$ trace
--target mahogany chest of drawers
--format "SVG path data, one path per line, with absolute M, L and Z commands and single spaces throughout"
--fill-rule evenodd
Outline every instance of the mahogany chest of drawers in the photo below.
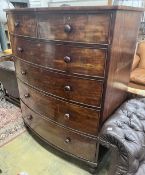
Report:
M 10 32 L 12 47 L 15 58 L 16 71 L 21 101 L 21 105 L 24 121 L 31 129 L 48 143 L 69 154 L 90 163 L 97 164 L 97 138 L 99 130 L 103 123 L 116 108 L 121 105 L 126 98 L 131 66 L 136 44 L 136 40 L 142 12 L 141 9 L 125 7 L 103 7 L 61 7 L 55 8 L 21 9 L 9 10 L 7 11 L 9 31 Z

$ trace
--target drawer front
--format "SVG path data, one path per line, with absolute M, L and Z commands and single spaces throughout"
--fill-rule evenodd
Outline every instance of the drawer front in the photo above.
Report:
M 101 103 L 102 93 L 102 85 L 103 87 L 102 81 L 92 80 L 85 79 L 71 76 L 64 74 L 60 74 L 53 72 L 47 70 L 39 67 L 36 67 L 30 64 L 23 62 L 18 59 L 17 58 L 15 63 L 16 67 L 16 71 L 17 75 L 20 79 L 33 86 L 39 89 L 58 97 L 60 97 L 73 102 L 85 104 L 84 105 L 95 107 L 100 107 Z
M 36 29 L 36 19 L 34 14 L 30 14 L 30 13 L 28 14 L 9 14 L 8 17 L 8 22 L 9 32 L 13 34 L 21 35 L 32 36 L 30 37 L 35 37 L 37 36 Z
M 50 143 L 65 151 L 66 152 L 70 153 L 78 157 L 94 162 L 95 160 L 96 144 L 96 140 L 94 140 L 88 137 L 86 137 L 70 131 L 58 126 L 57 125 L 46 120 L 41 118 L 40 116 L 33 112 L 22 103 L 21 104 L 23 117 L 25 121 L 25 123 L 29 125 L 33 130 Z
M 79 42 L 100 43 L 108 43 L 109 37 L 109 32 L 110 16 L 109 12 L 108 14 L 86 14 L 88 13 L 80 14 L 50 14 L 48 15 L 43 13 L 38 15 L 38 36 L 39 38 L 43 38 L 51 40 L 55 40 L 74 41 Z
M 85 48 L 74 46 L 63 45 L 50 43 L 42 42 L 38 40 L 28 40 L 17 37 L 13 37 L 13 46 L 14 54 L 24 60 L 43 66 L 47 68 L 54 69 L 73 74 L 79 74 L 84 75 L 97 76 L 104 77 L 104 73 L 106 57 L 106 52 L 108 52 L 104 49 L 89 48 Z
M 99 111 L 93 110 L 86 108 L 81 107 L 61 100 L 56 99 L 53 97 L 44 95 L 44 94 L 37 91 L 24 84 L 19 80 L 18 79 L 18 83 L 20 95 L 21 100 L 28 106 L 33 110 L 42 115 L 58 123 L 70 128 L 77 130 L 81 132 L 85 132 L 86 134 L 90 134 L 96 136 L 97 136 L 98 132 L 99 123 L 100 113 Z

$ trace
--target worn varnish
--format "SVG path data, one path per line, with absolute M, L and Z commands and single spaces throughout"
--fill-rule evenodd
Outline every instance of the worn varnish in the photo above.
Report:
M 131 67 L 135 51 L 136 45 L 136 40 L 137 36 L 138 26 L 140 26 L 140 14 L 138 13 L 133 13 L 130 11 L 126 12 L 126 13 L 122 11 L 118 11 L 116 15 L 116 20 L 114 28 L 114 36 L 112 39 L 112 43 L 110 51 L 110 61 L 108 64 L 108 72 L 106 82 L 107 80 L 106 87 L 106 93 L 104 102 L 103 119 L 104 120 L 106 120 L 109 115 L 111 115 L 114 110 L 118 107 L 119 107 L 122 102 L 126 99 L 129 80 L 130 79 L 130 75 Z
M 110 13 L 108 14 L 100 14 L 96 15 L 92 14 L 64 14 L 51 14 L 47 15 L 47 13 L 40 13 L 38 16 L 38 38 L 43 38 L 51 40 L 58 40 L 75 41 L 80 42 L 101 43 L 108 43 L 109 33 Z
M 142 9 L 128 7 L 114 6 L 101 6 L 99 7 L 68 7 L 48 8 L 26 9 L 15 9 L 7 11 L 8 23 L 11 39 L 12 47 L 15 58 L 16 73 L 18 78 L 18 83 L 20 94 L 23 117 L 26 124 L 38 135 L 48 143 L 68 154 L 72 155 L 87 162 L 94 166 L 97 166 L 98 148 L 97 137 L 100 129 L 107 118 L 126 100 L 127 92 L 127 88 L 131 66 L 135 49 L 138 30 L 142 13 Z
M 34 87 L 35 88 L 45 91 L 45 92 L 58 97 L 64 98 L 67 100 L 84 104 L 85 105 L 95 107 L 100 107 L 101 105 L 103 82 L 101 81 L 92 80 L 76 77 L 71 76 L 64 74 L 54 72 L 32 65 L 26 63 L 21 61 L 17 58 L 15 61 L 16 67 L 16 72 L 18 77 L 28 84 Z M 25 72 L 25 74 L 22 73 Z M 93 90 L 96 89 L 96 91 Z
M 96 140 L 73 132 L 58 126 L 55 124 L 44 119 L 39 115 L 35 113 L 22 103 L 21 104 L 24 121 L 36 132 L 39 133 L 40 136 L 44 138 L 49 142 L 57 147 L 58 147 L 66 152 L 68 152 L 83 159 L 85 159 L 93 162 L 95 159 L 96 144 Z
M 17 35 L 24 35 L 28 36 L 35 37 L 37 36 L 36 25 L 37 25 L 36 23 L 36 19 L 34 14 L 29 13 L 24 15 L 23 14 L 15 15 L 10 15 L 8 19 L 8 24 L 9 32 Z
M 107 55 L 107 49 L 103 48 L 97 49 L 99 48 L 91 47 L 85 47 L 60 44 L 49 42 L 40 42 L 40 40 L 36 40 L 26 39 L 18 37 L 13 37 L 14 54 L 24 60 L 32 63 L 37 64 L 49 69 L 53 69 L 57 71 L 61 71 L 67 73 L 77 75 L 89 76 L 98 77 L 104 77 L 105 70 L 105 66 Z
M 81 106 L 69 103 L 44 94 L 39 92 L 28 86 L 23 84 L 19 79 L 18 83 L 21 100 L 34 111 L 35 111 L 40 114 L 49 119 L 53 120 L 59 124 L 61 124 L 72 129 L 75 129 L 86 134 L 90 134 L 96 136 L 97 136 L 98 132 L 98 128 L 100 116 L 100 112 L 95 110 L 90 109 L 81 107 Z

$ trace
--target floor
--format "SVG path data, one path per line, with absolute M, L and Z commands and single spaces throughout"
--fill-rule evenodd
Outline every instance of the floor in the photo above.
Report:
M 87 171 L 77 166 L 73 163 L 71 163 L 62 158 L 61 157 L 54 154 L 43 147 L 26 131 L 12 141 L 0 148 L 0 168 L 2 171 L 0 174 L 5 175 L 89 175 L 91 174 Z M 104 167 L 96 174 L 99 175 L 107 175 L 107 171 Z
M 0 147 L 5 144 L 25 131 L 25 127 L 23 121 L 21 112 L 20 108 L 14 105 L 7 101 L 3 98 L 0 98 Z
M 0 148 L 0 175 L 90 175 L 90 173 L 84 169 L 77 165 L 81 165 L 80 162 L 75 162 L 74 160 L 67 156 L 67 160 L 63 158 L 65 157 L 60 156 L 60 152 L 56 151 L 56 150 L 49 147 L 46 149 L 46 147 L 42 146 L 26 129 L 25 132 L 24 132 L 8 143 L 1 147 Z M 96 174 L 99 175 L 108 175 L 107 170 L 105 170 L 109 167 L 107 165 L 107 161 L 105 160 L 102 167 L 98 170 Z M 1 108 L 5 109 L 5 106 L 10 106 L 10 111 L 7 112 L 12 114 L 13 109 L 13 105 L 7 102 L 3 105 L 4 101 L 0 100 Z

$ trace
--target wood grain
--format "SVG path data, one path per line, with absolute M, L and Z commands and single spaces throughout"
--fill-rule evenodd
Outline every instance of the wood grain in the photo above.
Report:
M 25 105 L 22 102 L 21 104 L 23 117 L 26 123 L 31 126 L 32 129 L 42 137 L 52 144 L 55 145 L 63 150 L 83 159 L 85 159 L 93 162 L 94 161 L 95 161 L 96 141 L 94 139 L 80 135 L 69 130 L 63 129 L 65 128 L 60 127 L 53 123 L 41 118 L 40 115 L 38 115 L 31 110 Z
M 79 77 L 75 77 L 64 74 L 60 74 L 46 70 L 43 68 L 37 67 L 28 63 L 21 61 L 17 58 L 15 61 L 17 75 L 20 79 L 34 87 L 44 91 L 47 93 L 54 95 L 58 97 L 64 98 L 69 101 L 75 102 L 76 103 L 80 103 L 89 106 L 96 107 L 100 107 L 102 94 L 103 82 L 101 81 L 85 79 Z M 26 75 L 22 75 L 22 71 L 26 71 Z M 70 86 L 70 90 L 66 88 Z
M 46 68 L 58 70 L 62 71 L 69 74 L 76 74 L 85 76 L 88 75 L 96 77 L 104 77 L 104 72 L 106 60 L 107 50 L 105 49 L 90 48 L 86 48 L 78 46 L 72 46 L 60 44 L 45 42 L 41 42 L 38 40 L 34 40 L 17 37 L 12 37 L 13 39 L 13 51 L 15 55 L 27 61 L 43 66 Z M 66 63 L 64 59 L 66 56 L 70 58 L 70 62 Z M 22 52 L 18 50 L 18 48 L 22 48 Z
M 130 71 L 133 58 L 140 21 L 143 9 L 118 6 L 102 6 L 100 7 L 63 7 L 49 8 L 17 9 L 7 11 L 8 17 L 9 29 L 11 33 L 11 38 L 12 46 L 15 57 L 15 63 L 17 76 L 19 80 L 19 87 L 22 104 L 22 110 L 25 121 L 30 128 L 42 138 L 60 149 L 86 161 L 87 163 L 91 161 L 92 165 L 97 164 L 98 144 L 96 140 L 99 132 L 103 124 L 126 99 L 127 93 L 127 87 L 129 80 Z M 18 24 L 19 20 L 22 23 Z
M 105 121 L 115 110 L 118 107 L 126 100 L 127 96 L 127 91 L 128 85 L 130 78 L 130 74 L 136 45 L 138 29 L 140 24 L 141 14 L 140 12 L 127 12 L 119 11 L 117 12 L 116 13 L 115 20 L 115 24 L 113 34 L 112 45 L 109 51 L 110 53 L 110 61 L 108 64 L 108 72 L 107 76 L 106 93 L 104 103 L 104 108 L 102 120 Z
M 110 18 L 110 14 L 98 14 L 96 15 L 84 13 L 83 15 L 79 14 L 52 14 L 47 15 L 46 13 L 41 13 L 37 15 L 38 17 L 38 38 L 43 38 L 51 40 L 65 40 L 69 41 L 82 42 L 103 43 L 107 44 L 109 40 L 109 32 Z M 72 28 L 71 32 L 66 32 L 64 31 L 65 25 L 70 25 L 71 29 Z
M 20 95 L 21 100 L 28 106 L 33 110 L 49 119 L 53 120 L 53 121 L 63 125 L 72 129 L 78 130 L 78 131 L 97 136 L 98 132 L 98 127 L 100 115 L 100 112 L 95 110 L 90 109 L 81 107 L 81 106 L 65 102 L 66 101 L 59 100 L 53 97 L 45 95 L 44 94 L 39 92 L 24 84 L 19 80 L 18 79 L 18 83 Z M 29 94 L 29 98 L 25 98 L 25 94 Z
M 27 13 L 29 14 L 18 14 L 20 15 L 13 14 L 9 14 L 8 17 L 8 24 L 9 32 L 17 35 L 24 35 L 34 37 L 38 36 L 37 35 L 37 31 L 36 26 L 37 26 L 35 14 L 31 13 Z M 17 23 L 17 27 L 16 25 Z

